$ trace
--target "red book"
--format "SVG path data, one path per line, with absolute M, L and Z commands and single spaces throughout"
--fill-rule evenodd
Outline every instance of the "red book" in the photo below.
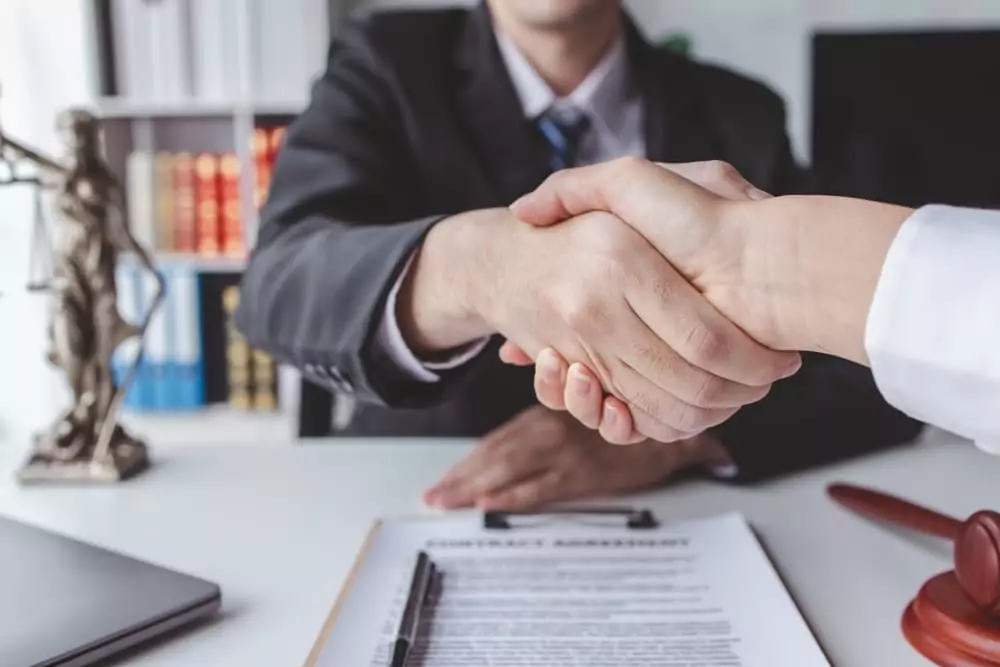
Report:
M 173 186 L 174 192 L 174 217 L 175 251 L 182 253 L 193 253 L 197 250 L 196 227 L 195 163 L 192 153 L 182 152 L 175 155 L 174 162 Z
M 271 158 L 269 130 L 263 128 L 255 128 L 251 145 L 255 164 L 254 206 L 258 210 L 262 209 L 266 201 L 270 185 L 272 165 Z
M 220 165 L 221 179 L 221 202 L 223 251 L 228 255 L 243 255 L 245 251 L 241 220 L 240 191 L 240 167 L 237 157 L 233 154 L 226 154 L 221 157 Z
M 197 207 L 196 211 L 197 249 L 199 253 L 207 255 L 217 255 L 221 249 L 221 216 L 220 205 L 221 195 L 219 165 L 218 157 L 209 153 L 203 153 L 196 158 L 196 170 L 195 193 Z

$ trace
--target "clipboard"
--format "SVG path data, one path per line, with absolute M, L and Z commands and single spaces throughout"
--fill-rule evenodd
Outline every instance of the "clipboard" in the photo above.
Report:
M 505 531 L 519 528 L 513 523 L 519 517 L 544 517 L 549 516 L 564 519 L 575 516 L 608 517 L 621 517 L 629 530 L 645 530 L 659 527 L 659 522 L 652 511 L 648 509 L 637 509 L 625 506 L 602 506 L 600 507 L 577 507 L 553 508 L 540 512 L 529 512 L 493 510 L 483 513 L 483 527 L 489 530 Z M 372 525 L 363 542 L 333 605 L 307 657 L 304 667 L 316 667 L 320 656 L 323 652 L 329 636 L 352 589 L 357 576 L 383 524 L 380 519 Z M 434 517 L 414 517 L 413 520 L 434 520 Z

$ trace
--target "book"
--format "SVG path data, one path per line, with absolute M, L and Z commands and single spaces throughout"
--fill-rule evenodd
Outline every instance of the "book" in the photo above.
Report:
M 167 152 L 157 152 L 155 159 L 155 175 L 154 194 L 156 205 L 156 220 L 157 240 L 156 249 L 161 251 L 172 252 L 176 250 L 175 234 L 175 205 L 174 182 L 174 154 Z
M 140 324 L 141 317 L 137 266 L 133 263 L 122 262 L 116 268 L 115 276 L 116 286 L 116 301 L 119 314 L 125 321 L 136 325 Z M 116 387 L 121 387 L 138 354 L 140 342 L 137 335 L 122 342 L 114 352 L 112 359 L 112 372 Z M 139 407 L 139 395 L 134 381 L 126 392 L 122 406 L 128 410 L 134 410 Z
M 191 0 L 192 74 L 194 96 L 199 99 L 217 101 L 231 101 L 238 98 L 240 77 L 238 34 L 238 2 L 220 1 Z
M 170 355 L 174 370 L 175 390 L 179 409 L 190 410 L 196 409 L 205 404 L 205 387 L 203 345 L 201 334 L 201 305 L 199 295 L 199 278 L 196 270 L 189 266 L 175 266 L 172 272 L 172 289 L 174 297 L 172 314 L 174 335 L 173 345 Z
M 159 246 L 157 219 L 157 180 L 156 157 L 154 153 L 149 151 L 134 151 L 127 156 L 125 170 L 125 188 L 127 219 L 128 226 L 136 240 L 147 251 L 155 251 Z
M 235 323 L 235 313 L 239 303 L 239 288 L 235 286 L 228 286 L 222 291 L 223 310 L 225 318 L 226 338 L 226 356 L 227 368 L 228 404 L 236 409 L 249 410 L 252 404 L 251 393 L 251 351 L 249 345 L 237 329 Z
M 280 149 L 284 142 L 287 131 L 287 128 L 283 126 L 279 126 L 271 129 L 269 134 L 270 152 L 270 156 L 269 158 L 272 164 L 275 160 Z
M 276 370 L 274 360 L 264 352 L 259 350 L 253 350 L 252 355 L 252 407 L 259 411 L 273 411 L 277 409 L 277 401 Z
M 221 212 L 220 208 L 221 192 L 218 156 L 210 153 L 202 153 L 196 157 L 196 174 L 195 183 L 197 252 L 207 256 L 217 255 L 221 249 Z
M 151 81 L 153 99 L 162 101 L 173 102 L 189 98 L 192 92 L 191 75 L 190 22 L 188 0 L 156 0 L 155 2 L 141 1 L 133 3 L 142 6 L 149 25 L 147 35 L 148 41 L 145 46 L 151 53 L 149 70 L 142 74 Z
M 221 184 L 222 227 L 223 247 L 225 254 L 233 256 L 239 256 L 245 254 L 245 247 L 241 219 L 240 184 L 240 164 L 235 154 L 224 154 L 220 160 Z
M 272 157 L 270 137 L 270 132 L 265 128 L 255 128 L 252 136 L 251 147 L 254 160 L 255 172 L 254 205 L 257 210 L 261 210 L 266 200 L 270 186 L 272 163 Z
M 249 0 L 252 39 L 257 47 L 254 51 L 251 69 L 253 76 L 252 88 L 265 100 L 300 101 L 304 102 L 312 79 L 322 71 L 329 42 L 329 9 L 327 0 Z
M 168 314 L 162 302 L 160 306 L 152 315 L 146 333 L 141 379 L 142 408 L 151 411 L 161 411 L 171 407 L 168 380 L 168 336 L 167 332 Z M 147 312 L 152 306 L 158 285 L 155 276 L 138 267 L 142 292 L 142 313 Z
M 194 156 L 187 152 L 181 152 L 174 155 L 173 163 L 174 227 L 175 251 L 183 253 L 192 253 L 196 251 L 197 245 L 196 231 L 197 221 L 195 186 L 195 173 Z
M 119 96 L 134 99 L 148 99 L 153 97 L 152 79 L 149 74 L 153 66 L 153 55 L 150 46 L 150 34 L 153 27 L 149 19 L 148 3 L 131 0 L 113 0 L 112 11 L 112 28 L 115 59 L 118 66 L 116 73 L 116 86 Z

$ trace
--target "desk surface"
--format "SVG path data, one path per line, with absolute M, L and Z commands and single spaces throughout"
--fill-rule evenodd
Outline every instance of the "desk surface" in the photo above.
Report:
M 141 478 L 114 488 L 20 488 L 11 481 L 16 461 L 11 451 L 0 448 L 0 513 L 212 580 L 223 588 L 224 613 L 214 622 L 129 657 L 123 664 L 142 666 L 297 666 L 303 662 L 371 524 L 377 517 L 421 512 L 419 493 L 467 449 L 468 443 L 424 441 L 340 441 L 291 447 L 259 446 L 186 446 L 154 451 L 156 465 Z M 949 567 L 949 548 L 941 543 L 878 527 L 840 509 L 824 498 L 824 484 L 835 479 L 872 485 L 909 496 L 962 517 L 980 508 L 1000 506 L 1000 462 L 947 435 L 932 433 L 919 445 L 753 488 L 737 488 L 694 480 L 629 499 L 655 509 L 661 517 L 699 517 L 730 510 L 742 511 L 753 525 L 834 665 L 926 665 L 906 644 L 898 630 L 899 614 L 927 576 Z

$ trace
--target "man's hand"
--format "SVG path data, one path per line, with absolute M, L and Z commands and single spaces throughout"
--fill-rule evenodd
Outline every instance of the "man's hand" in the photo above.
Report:
M 762 399 L 773 382 L 797 371 L 798 356 L 776 353 L 758 344 L 714 309 L 640 234 L 614 216 L 603 213 L 585 214 L 558 226 L 537 228 L 519 222 L 506 208 L 456 216 L 437 224 L 428 235 L 400 301 L 409 305 L 399 313 L 405 337 L 431 350 L 466 342 L 454 332 L 498 332 L 532 356 L 547 346 L 557 349 L 568 360 L 591 368 L 604 386 L 629 403 L 637 430 L 663 443 L 685 439 L 728 419 L 740 406 Z M 436 315 L 448 312 L 464 313 L 468 327 Z M 439 296 L 460 284 L 462 297 L 452 302 Z
M 715 220 L 704 221 L 725 201 L 760 201 L 771 197 L 751 184 L 731 165 L 718 161 L 678 164 L 655 164 L 637 159 L 624 159 L 598 166 L 564 172 L 551 177 L 538 190 L 515 203 L 512 208 L 519 217 L 533 225 L 546 226 L 561 222 L 583 211 L 602 210 L 630 216 L 624 220 L 644 233 L 650 232 L 655 245 L 666 242 L 668 228 L 687 235 L 687 246 L 697 250 L 726 239 L 725 229 Z M 581 363 L 570 364 L 557 350 L 547 347 L 535 359 L 508 340 L 499 351 L 503 361 L 518 365 L 536 364 L 535 391 L 541 403 L 553 410 L 567 410 L 585 425 L 599 430 L 606 441 L 617 444 L 629 444 L 642 440 L 645 435 L 635 429 L 628 405 L 613 394 L 604 397 L 593 371 Z M 741 265 L 739 238 L 723 244 L 713 268 L 728 269 L 731 275 L 716 282 L 720 285 L 736 284 Z M 656 213 L 672 219 L 661 224 L 647 219 Z M 669 259 L 677 262 L 678 249 L 671 244 Z M 685 180 L 700 187 L 682 187 Z M 702 276 L 705 283 L 712 284 L 711 278 Z M 684 226 L 684 218 L 692 223 Z
M 427 505 L 444 509 L 454 509 L 474 506 L 486 509 L 528 509 L 551 503 L 592 496 L 622 493 L 643 489 L 663 481 L 667 476 L 684 468 L 703 463 L 724 463 L 725 452 L 708 436 L 703 435 L 687 441 L 668 445 L 649 441 L 625 448 L 610 445 L 564 413 L 553 413 L 540 405 L 528 409 L 482 439 L 473 450 L 424 495 Z

